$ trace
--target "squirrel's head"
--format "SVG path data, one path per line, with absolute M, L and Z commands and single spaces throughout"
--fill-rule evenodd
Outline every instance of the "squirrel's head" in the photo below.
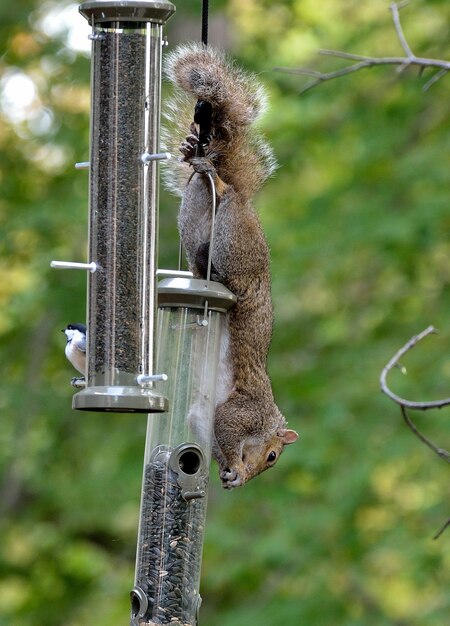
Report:
M 293 443 L 298 440 L 298 435 L 295 431 L 283 427 L 279 428 L 266 439 L 261 439 L 259 436 L 246 438 L 242 443 L 240 460 L 238 460 L 230 467 L 225 468 L 220 470 L 220 477 L 224 488 L 229 489 L 240 486 L 247 482 L 264 471 L 274 466 L 277 462 L 286 445 Z

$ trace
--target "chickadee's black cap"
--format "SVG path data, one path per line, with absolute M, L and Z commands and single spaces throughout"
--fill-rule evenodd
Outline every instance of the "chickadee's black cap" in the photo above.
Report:
M 62 332 L 66 332 L 64 331 L 68 329 L 71 330 L 77 330 L 85 334 L 86 332 L 86 327 L 84 324 L 80 323 L 71 323 L 66 326 L 66 328 L 62 329 Z

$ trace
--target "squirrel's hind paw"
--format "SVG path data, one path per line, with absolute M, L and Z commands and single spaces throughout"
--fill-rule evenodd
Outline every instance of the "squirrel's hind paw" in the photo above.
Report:
M 195 135 L 191 134 L 186 137 L 185 141 L 182 142 L 179 149 L 184 156 L 184 161 L 190 161 L 195 155 L 198 144 L 198 139 Z

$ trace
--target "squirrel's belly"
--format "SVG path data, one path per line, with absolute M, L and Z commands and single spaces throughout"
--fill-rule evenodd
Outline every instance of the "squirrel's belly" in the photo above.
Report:
M 217 373 L 216 392 L 216 407 L 225 402 L 233 389 L 234 382 L 233 377 L 233 370 L 230 356 L 229 345 L 230 341 L 228 317 L 227 319 L 225 328 L 222 335 L 220 347 L 219 361 Z

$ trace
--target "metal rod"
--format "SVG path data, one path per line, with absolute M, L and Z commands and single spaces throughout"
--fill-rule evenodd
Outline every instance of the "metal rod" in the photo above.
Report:
M 141 160 L 144 164 L 148 163 L 152 161 L 164 160 L 168 160 L 172 158 L 172 156 L 169 152 L 165 152 L 152 154 L 146 152 L 146 153 L 142 154 L 141 159 Z
M 193 278 L 193 273 L 189 271 L 177 270 L 158 269 L 156 272 L 157 277 L 158 276 L 179 277 Z
M 136 380 L 138 384 L 143 384 L 153 382 L 157 382 L 161 381 L 164 382 L 168 380 L 168 376 L 165 374 L 161 374 L 149 375 L 141 374 L 137 376 Z
M 50 267 L 58 269 L 76 269 L 87 270 L 93 273 L 97 270 L 97 265 L 95 262 L 87 263 L 72 262 L 58 261 L 51 261 Z

